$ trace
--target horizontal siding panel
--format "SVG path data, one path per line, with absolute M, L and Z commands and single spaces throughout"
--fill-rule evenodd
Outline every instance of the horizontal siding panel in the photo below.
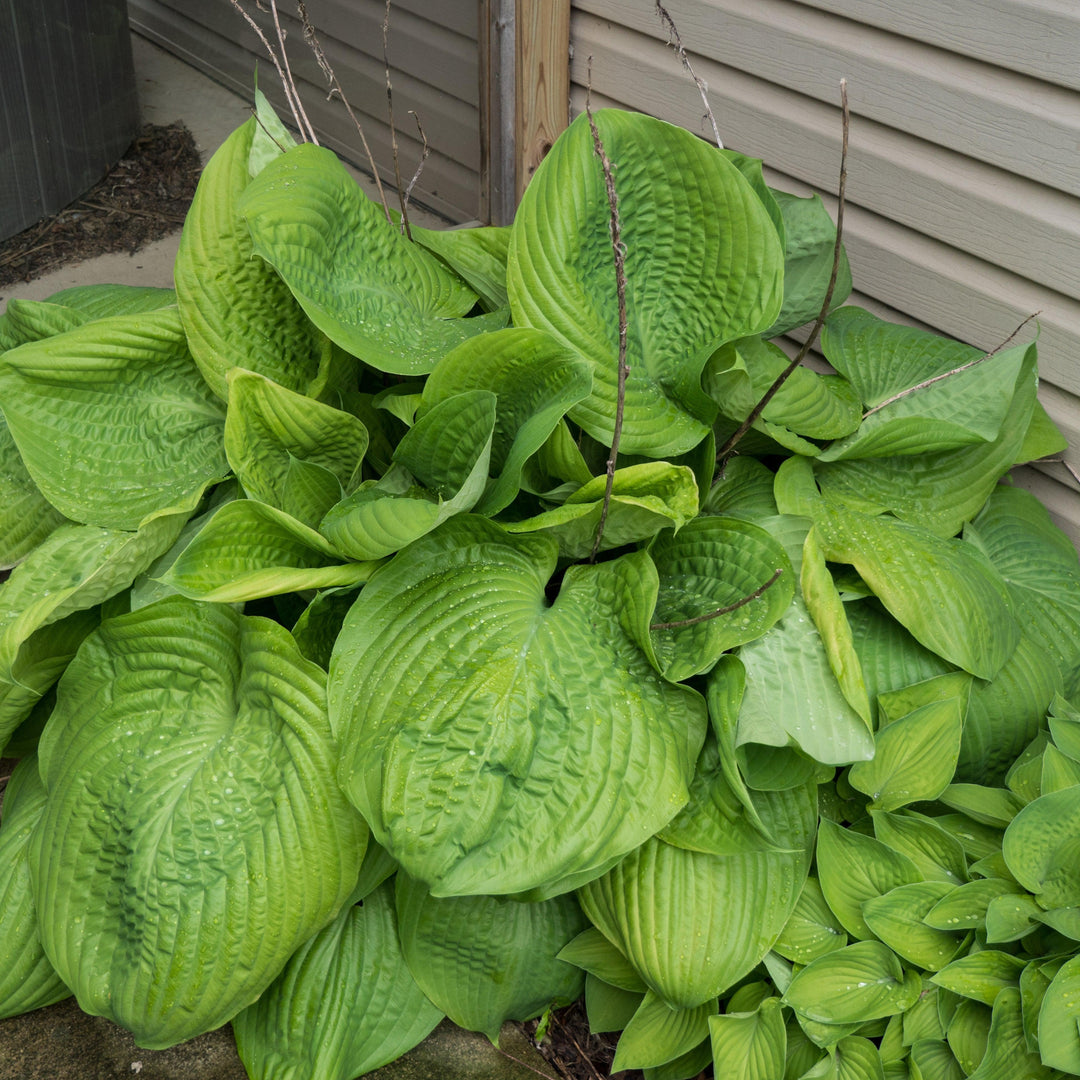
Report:
M 675 0 L 668 6 L 683 39 L 692 51 L 824 102 L 836 102 L 840 77 L 847 77 L 852 112 L 910 133 L 1066 192 L 1080 195 L 1080 99 L 1068 90 L 1013 73 L 1006 79 L 1001 69 L 785 0 L 757 0 L 751 7 L 742 0 Z M 614 23 L 662 41 L 666 37 L 651 5 L 627 5 L 621 0 L 577 0 L 577 9 Z
M 932 42 L 942 48 L 1073 89 L 1080 89 L 1080 7 L 1072 0 L 907 0 L 900 4 L 893 0 L 802 0 L 811 6 L 906 37 Z
M 430 155 L 412 196 L 416 202 L 455 222 L 476 218 L 479 204 L 479 119 L 477 107 L 393 67 L 394 101 L 403 184 L 409 182 L 423 151 L 410 109 L 419 114 L 429 141 Z M 251 101 L 256 60 L 262 88 L 281 115 L 292 123 L 275 73 L 253 33 L 226 4 L 208 3 L 205 19 L 201 4 L 178 5 L 176 0 L 128 0 L 133 28 Z M 393 184 L 392 149 L 386 114 L 385 74 L 381 57 L 381 19 L 378 39 L 379 59 L 363 55 L 324 31 L 319 36 L 328 59 L 343 85 L 377 162 L 383 182 Z M 325 81 L 296 24 L 290 34 L 290 61 L 304 106 L 323 143 L 363 171 L 371 171 L 355 128 L 339 101 L 326 101 Z M 394 23 L 391 27 L 391 62 L 395 63 Z
M 861 117 L 852 118 L 848 190 L 851 201 L 880 210 L 895 220 L 1051 288 L 1080 296 L 1080 200 Z M 839 108 L 695 56 L 695 70 L 708 82 L 710 100 L 725 142 L 819 188 L 835 188 L 840 150 Z M 572 26 L 576 52 L 572 71 L 579 84 L 585 83 L 589 54 L 593 55 L 593 83 L 618 101 L 702 133 L 700 96 L 666 43 L 621 29 L 587 15 L 577 15 Z
M 1041 470 L 1030 467 L 1015 469 L 1012 475 L 1016 486 L 1021 487 L 1035 495 L 1047 508 L 1054 523 L 1066 533 L 1076 547 L 1080 548 L 1080 491 L 1071 479 L 1060 481 Z

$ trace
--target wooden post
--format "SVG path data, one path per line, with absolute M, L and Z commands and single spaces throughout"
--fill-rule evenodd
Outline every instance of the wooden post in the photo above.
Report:
M 479 215 L 482 222 L 494 225 L 505 225 L 512 222 L 517 204 L 514 151 L 515 93 L 515 0 L 481 0 L 479 29 L 481 182 Z
M 516 0 L 515 28 L 516 38 L 515 76 L 516 96 L 514 132 L 516 197 L 519 201 L 529 180 L 559 134 L 567 127 L 569 110 L 569 66 L 570 0 Z

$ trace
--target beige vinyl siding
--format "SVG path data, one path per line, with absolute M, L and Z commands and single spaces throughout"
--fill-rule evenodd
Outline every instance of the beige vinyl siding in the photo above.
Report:
M 394 0 L 390 24 L 390 53 L 400 169 L 407 184 L 421 158 L 422 144 L 410 110 L 417 112 L 431 151 L 412 198 L 455 222 L 476 219 L 479 210 L 480 172 L 478 20 L 477 0 Z M 259 86 L 291 124 L 275 71 L 257 37 L 226 0 L 129 0 L 131 27 L 251 100 L 254 74 L 258 64 Z M 382 25 L 385 6 L 380 0 L 308 0 L 307 8 L 318 29 L 322 46 L 363 128 L 384 182 L 394 183 L 382 47 Z M 339 101 L 327 102 L 327 86 L 288 3 L 279 5 L 287 35 L 290 61 L 307 112 L 322 142 L 354 165 L 371 172 L 355 128 Z M 246 2 L 271 41 L 276 42 L 270 17 Z
M 1080 4 L 1061 0 L 673 0 L 666 4 L 699 75 L 703 77 L 725 146 L 765 159 L 770 184 L 799 193 L 819 190 L 834 213 L 840 149 L 839 80 L 847 78 L 851 120 L 845 238 L 858 291 L 853 301 L 901 320 L 922 324 L 988 350 L 997 346 L 1027 317 L 1038 310 L 1041 399 L 1070 442 L 1069 462 L 1080 467 Z M 590 55 L 593 102 L 639 109 L 708 136 L 700 96 L 673 53 L 651 0 L 575 0 L 571 26 L 573 112 L 582 110 Z M 1047 464 L 1017 471 L 1017 480 L 1037 492 L 1075 542 L 1080 542 L 1080 495 L 1063 465 Z

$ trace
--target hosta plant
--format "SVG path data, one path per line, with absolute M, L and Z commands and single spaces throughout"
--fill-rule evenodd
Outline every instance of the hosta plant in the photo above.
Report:
M 593 1030 L 621 1032 L 614 1067 L 679 1080 L 706 1069 L 747 1080 L 1080 1075 L 1080 565 L 1036 498 L 1007 483 L 1009 469 L 1064 447 L 1038 400 L 1034 344 L 982 352 L 843 304 L 852 282 L 822 203 L 769 189 L 759 164 L 648 117 L 607 110 L 575 120 L 534 175 L 512 227 L 402 233 L 325 148 L 287 143 L 265 106 L 209 162 L 184 229 L 172 291 L 99 286 L 11 304 L 0 326 L 0 562 L 0 749 L 19 762 L 7 786 L 0 837 L 0 1015 L 15 1015 L 74 993 L 83 1009 L 124 1024 L 144 1047 L 165 1047 L 230 1022 L 252 1078 L 349 1080 L 406 1052 L 443 1017 L 488 1035 L 583 994 Z M 779 343 L 826 307 L 830 275 L 838 279 L 820 342 L 830 373 L 800 368 L 754 413 L 788 360 Z M 621 248 L 614 259 L 604 157 L 612 164 Z M 716 450 L 750 417 L 734 456 Z

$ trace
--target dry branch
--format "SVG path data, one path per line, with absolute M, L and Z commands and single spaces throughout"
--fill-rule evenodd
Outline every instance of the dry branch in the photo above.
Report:
M 374 180 L 387 221 L 391 222 L 392 218 L 377 166 L 361 125 L 345 95 L 344 91 L 325 55 L 306 9 L 304 0 L 297 0 L 298 14 L 303 27 L 303 36 L 311 49 L 330 87 L 328 100 L 336 94 L 342 102 L 357 131 Z
M 413 110 L 409 110 L 409 114 L 414 118 L 422 143 L 422 154 L 414 174 L 404 192 L 404 204 L 408 205 L 413 189 L 420 177 L 430 152 L 429 144 L 418 114 Z
M 727 463 L 737 445 L 764 411 L 775 395 L 795 370 L 799 367 L 812 346 L 828 314 L 838 276 L 842 250 L 843 221 L 846 195 L 847 159 L 850 119 L 847 96 L 846 79 L 840 79 L 842 125 L 842 141 L 836 229 L 832 269 L 820 312 L 809 334 L 795 356 L 717 453 L 717 470 L 714 481 L 722 477 Z
M 394 172 L 402 218 L 401 227 L 406 236 L 411 240 L 411 231 L 407 214 L 407 206 L 400 173 L 399 154 L 393 110 L 393 99 L 389 57 L 389 23 L 391 7 L 391 0 L 386 0 L 384 18 L 382 28 L 382 38 L 389 125 L 391 137 Z
M 992 350 L 968 362 L 948 371 L 927 379 L 895 394 L 868 410 L 862 415 L 864 419 L 903 398 L 962 372 L 977 366 L 998 353 L 1014 340 L 1023 328 L 1041 313 L 1037 311 L 1024 319 L 1009 336 Z
M 747 596 L 732 604 L 714 610 L 703 615 L 683 620 L 650 624 L 650 630 L 663 630 L 678 629 L 706 622 L 732 612 L 754 601 L 764 594 L 782 575 L 782 568 L 778 568 L 764 584 Z
M 716 143 L 719 149 L 723 149 L 723 144 L 719 132 L 707 95 L 708 90 L 707 83 L 694 71 L 674 21 L 669 13 L 660 1 L 656 0 L 656 7 L 657 13 L 669 35 L 669 43 L 677 54 L 684 68 L 693 80 L 699 90 L 705 109 L 705 116 L 709 121 L 712 127 Z
M 594 561 L 599 551 L 610 507 L 617 456 L 624 416 L 626 385 L 629 369 L 626 361 L 628 324 L 626 302 L 625 247 L 621 239 L 621 226 L 617 193 L 614 182 L 614 168 L 606 152 L 591 109 L 591 57 L 590 55 L 586 110 L 595 154 L 600 159 L 609 209 L 609 227 L 616 281 L 618 312 L 618 355 L 616 412 L 609 457 L 606 468 L 606 483 L 600 519 L 589 561 Z

